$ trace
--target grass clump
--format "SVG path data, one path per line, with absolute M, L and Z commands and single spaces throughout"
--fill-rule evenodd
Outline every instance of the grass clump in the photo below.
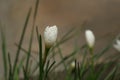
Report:
M 74 37 L 75 34 L 73 29 L 72 29 L 65 34 L 60 40 L 56 41 L 57 35 L 57 30 L 56 32 L 54 31 L 58 29 L 49 29 L 54 27 L 48 27 L 48 33 L 44 33 L 51 39 L 46 39 L 49 41 L 48 42 L 43 41 L 45 42 L 45 49 L 43 52 L 42 43 L 43 43 L 42 38 L 40 33 L 39 35 L 38 26 L 37 28 L 35 24 L 36 20 L 37 12 L 39 4 L 39 0 L 37 0 L 36 3 L 33 16 L 33 23 L 31 32 L 30 37 L 29 45 L 28 50 L 25 50 L 22 46 L 25 34 L 28 24 L 31 15 L 32 9 L 33 8 L 30 8 L 26 17 L 26 19 L 22 32 L 19 43 L 17 45 L 16 43 L 17 49 L 17 50 L 13 66 L 11 60 L 11 56 L 9 52 L 7 52 L 6 40 L 5 37 L 2 27 L 1 28 L 1 37 L 2 43 L 1 41 L 3 59 L 4 71 L 4 79 L 7 80 L 120 80 L 120 72 L 119 70 L 120 66 L 119 61 L 119 57 L 117 56 L 115 56 L 109 60 L 105 60 L 104 62 L 98 63 L 99 59 L 104 56 L 104 55 L 112 46 L 112 44 L 109 45 L 104 48 L 99 52 L 95 54 L 94 52 L 95 42 L 95 37 L 92 31 L 86 32 L 86 38 L 87 44 L 84 45 L 80 47 L 75 48 L 70 54 L 64 57 L 61 50 L 60 45 L 64 44 L 65 42 Z M 32 57 L 32 45 L 34 33 L 35 28 L 36 28 L 37 42 L 38 40 L 39 49 L 38 53 L 39 57 L 39 59 L 37 62 L 34 57 L 33 55 Z M 29 68 L 33 65 L 30 64 L 30 58 L 34 58 L 34 59 L 36 62 L 37 63 L 33 69 Z M 82 53 L 82 57 L 83 57 L 81 61 L 77 61 L 77 60 L 74 56 L 79 53 Z M 55 72 L 54 70 L 61 65 L 62 64 L 64 65 L 64 69 L 63 71 Z M 62 61 L 58 62 L 53 58 L 59 53 L 61 60 Z M 20 59 L 20 53 L 22 50 L 25 54 L 25 56 L 24 57 Z M 22 78 L 18 75 L 20 75 L 20 71 L 22 71 L 23 76 Z M 35 71 L 36 73 L 39 68 L 38 75 L 34 75 Z M 119 41 L 117 40 L 118 45 L 117 48 L 118 50 L 119 46 Z M 57 52 L 54 51 L 57 49 Z M 51 60 L 52 58 L 53 60 L 53 61 Z

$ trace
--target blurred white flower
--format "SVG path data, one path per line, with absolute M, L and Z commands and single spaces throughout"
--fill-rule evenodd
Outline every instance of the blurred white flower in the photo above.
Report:
M 52 26 L 51 27 L 49 26 L 46 27 L 44 33 L 45 46 L 48 48 L 50 48 L 52 46 L 54 46 L 52 45 L 56 42 L 58 31 L 58 29 L 56 25 Z
M 113 44 L 113 47 L 120 52 L 120 39 L 119 41 L 117 38 L 116 43 Z
M 71 68 L 75 68 L 75 62 L 74 60 L 71 64 Z
M 92 31 L 90 30 L 86 30 L 85 33 L 86 40 L 89 47 L 92 48 L 94 46 L 95 42 L 95 37 Z

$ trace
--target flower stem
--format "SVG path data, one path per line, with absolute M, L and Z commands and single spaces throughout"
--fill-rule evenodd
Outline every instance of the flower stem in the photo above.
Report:
M 94 54 L 93 50 L 94 52 L 93 48 L 89 48 L 90 54 L 90 59 L 91 63 L 90 61 L 91 71 L 91 76 L 93 80 L 95 78 L 94 73 L 95 72 L 94 65 Z
M 45 65 L 47 58 L 50 48 L 45 48 L 45 51 L 43 61 L 44 66 Z
M 93 48 L 89 48 L 90 54 L 91 65 L 94 66 L 94 57 Z

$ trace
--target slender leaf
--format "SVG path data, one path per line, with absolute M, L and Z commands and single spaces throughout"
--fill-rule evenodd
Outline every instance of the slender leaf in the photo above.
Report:
M 63 60 L 63 57 L 60 47 L 58 45 L 57 49 L 58 47 L 58 50 L 61 60 Z M 63 61 L 63 65 L 66 71 L 67 71 L 67 67 L 64 61 Z
M 110 80 L 114 80 L 110 78 L 114 78 L 113 77 L 117 69 L 117 67 L 114 67 L 110 73 L 108 74 L 104 80 Z
M 24 37 L 28 23 L 30 17 L 31 11 L 31 7 L 28 12 L 24 26 L 24 27 L 22 31 L 21 37 L 19 43 L 18 49 L 17 50 L 15 59 L 13 69 L 13 75 L 14 75 L 17 64 L 17 63 L 19 59 L 20 49 L 21 44 L 22 45 Z
M 28 51 L 27 55 L 26 68 L 26 72 L 28 72 L 27 69 L 28 71 L 29 61 L 31 53 L 32 45 L 34 32 L 34 26 L 32 26 L 31 34 L 30 39 Z
M 8 57 L 9 69 L 9 75 L 8 79 L 11 80 L 13 80 L 12 72 L 12 68 L 11 61 L 10 53 L 8 53 Z
M 44 73 L 43 69 L 43 65 L 42 54 L 42 40 L 41 35 L 39 35 L 38 31 L 38 27 L 36 27 L 36 31 L 38 40 L 39 46 L 39 80 L 43 80 L 43 75 Z
M 6 41 L 4 33 L 2 27 L 0 27 L 1 36 L 2 42 L 2 46 L 1 44 L 2 48 L 2 54 L 3 58 L 4 70 L 4 76 L 6 80 L 7 80 L 7 74 L 8 76 L 7 72 L 8 74 L 7 63 L 7 55 L 6 50 L 7 52 L 6 47 Z

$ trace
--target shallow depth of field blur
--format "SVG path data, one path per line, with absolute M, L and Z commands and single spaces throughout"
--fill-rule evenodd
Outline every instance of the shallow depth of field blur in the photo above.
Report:
M 43 39 L 43 33 L 46 26 L 50 26 L 57 25 L 58 27 L 58 40 L 71 29 L 75 28 L 73 29 L 79 32 L 74 37 L 63 44 L 60 47 L 62 51 L 63 56 L 69 55 L 74 49 L 76 47 L 82 46 L 86 43 L 85 38 L 84 32 L 87 28 L 93 31 L 95 35 L 96 39 L 95 46 L 95 52 L 98 52 L 106 46 L 113 42 L 113 40 L 120 32 L 120 0 L 40 0 L 39 2 L 39 6 L 36 19 L 35 26 L 38 26 L 39 32 L 42 36 Z M 7 47 L 7 51 L 9 51 L 11 56 L 11 60 L 14 61 L 15 57 L 15 52 L 17 48 L 15 44 L 19 42 L 20 37 L 23 27 L 29 8 L 32 7 L 32 13 L 31 15 L 33 15 L 36 0 L 0 0 L 0 24 L 4 25 L 3 30 L 5 34 Z M 22 46 L 24 49 L 28 49 L 30 35 L 31 33 L 33 18 L 33 16 L 31 16 L 28 25 L 24 41 Z M 38 42 L 36 36 L 36 32 L 34 35 L 32 49 L 32 55 L 35 57 L 39 56 L 38 55 Z M 0 78 L 3 77 L 4 70 L 3 65 L 2 52 L 1 45 L 0 48 Z M 105 56 L 109 56 L 111 54 L 118 54 L 119 52 L 115 49 L 113 47 L 107 52 L 106 52 Z M 56 62 L 60 62 L 60 58 L 59 55 L 56 55 L 55 58 Z M 62 64 L 61 66 L 56 69 L 56 71 L 60 71 L 64 68 Z M 81 57 L 80 55 L 74 57 L 78 60 L 76 61 L 81 61 Z M 23 57 L 23 53 L 21 50 L 21 58 Z M 104 61 L 103 56 L 100 61 Z M 43 49 L 44 47 L 44 39 L 43 41 Z M 0 45 L 2 44 L 0 38 Z

